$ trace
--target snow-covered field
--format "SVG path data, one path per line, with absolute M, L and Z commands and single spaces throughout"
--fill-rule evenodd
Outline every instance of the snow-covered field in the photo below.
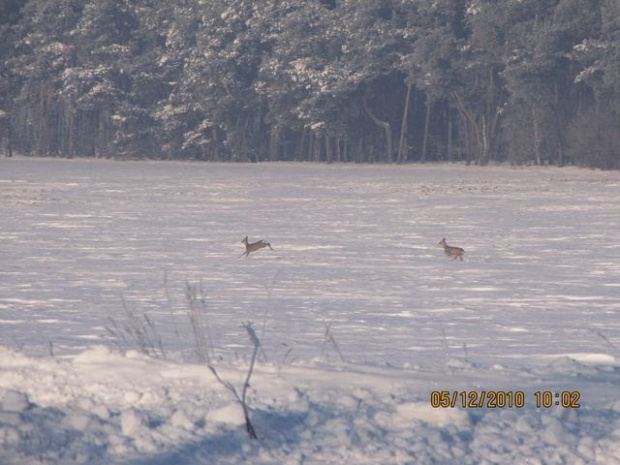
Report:
M 158 464 L 620 464 L 620 174 L 575 169 L 441 166 L 333 166 L 294 164 L 241 165 L 150 162 L 73 161 L 0 158 L 0 435 L 0 464 Z M 259 440 L 248 439 L 240 407 L 232 396 L 198 360 L 184 287 L 203 287 L 203 317 L 219 374 L 240 389 L 246 376 L 252 348 L 243 324 L 252 322 L 264 348 L 253 374 L 248 403 Z M 462 391 L 480 398 L 483 391 L 523 391 L 524 407 L 462 406 Z M 148 358 L 128 333 L 130 315 L 152 324 L 150 331 L 162 340 Z M 263 249 L 243 259 L 241 238 L 267 239 L 275 250 Z M 449 260 L 437 244 L 442 238 L 466 250 L 464 262 Z M 431 408 L 432 391 L 446 391 L 455 408 Z M 551 391 L 551 407 L 536 406 L 537 391 Z M 556 406 L 555 402 L 576 402 L 580 408 Z

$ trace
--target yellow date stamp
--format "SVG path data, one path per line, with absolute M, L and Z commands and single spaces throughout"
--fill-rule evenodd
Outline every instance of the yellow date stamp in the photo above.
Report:
M 540 408 L 550 408 L 557 407 L 575 409 L 580 408 L 581 392 L 564 390 L 558 391 L 536 391 L 529 395 L 521 390 L 508 391 L 500 390 L 479 390 L 456 391 L 432 391 L 430 397 L 430 405 L 434 408 L 457 408 L 469 409 L 478 408 L 495 409 L 510 408 L 519 409 L 526 408 L 528 404 Z

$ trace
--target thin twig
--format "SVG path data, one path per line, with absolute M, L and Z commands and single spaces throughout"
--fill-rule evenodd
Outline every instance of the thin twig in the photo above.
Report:
M 249 414 L 246 401 L 246 397 L 247 391 L 250 385 L 250 381 L 254 368 L 258 352 L 261 347 L 260 342 L 253 329 L 252 325 L 249 321 L 247 324 L 243 325 L 247 332 L 254 346 L 252 357 L 245 382 L 244 383 L 241 397 L 245 420 L 246 420 L 246 428 L 250 438 L 257 439 L 257 435 L 249 418 Z
M 242 409 L 246 425 L 246 430 L 251 439 L 258 439 L 257 435 L 249 416 L 249 411 L 246 400 L 247 396 L 247 391 L 250 385 L 250 381 L 255 365 L 259 349 L 261 346 L 260 341 L 256 335 L 251 323 L 249 322 L 243 325 L 247 332 L 254 347 L 250 364 L 247 375 L 242 388 L 242 392 L 241 397 L 233 384 L 222 379 L 214 366 L 210 364 L 207 366 L 221 384 L 232 393 Z
M 463 349 L 465 357 L 465 361 L 468 362 L 469 360 L 468 350 L 467 345 L 466 343 L 463 343 Z
M 327 344 L 331 345 L 336 352 L 339 356 L 340 360 L 344 363 L 346 362 L 337 342 L 331 330 L 331 323 L 324 322 L 325 327 L 324 340 L 324 347 L 326 343 Z
M 610 341 L 609 338 L 600 331 L 595 330 L 591 330 L 600 337 L 611 347 L 617 352 L 620 353 L 620 347 L 617 346 Z

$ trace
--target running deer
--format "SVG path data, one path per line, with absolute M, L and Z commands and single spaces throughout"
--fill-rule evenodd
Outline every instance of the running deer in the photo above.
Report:
M 446 256 L 451 257 L 453 262 L 457 258 L 461 261 L 463 260 L 463 256 L 465 252 L 461 247 L 450 246 L 446 243 L 446 239 L 444 237 L 438 245 L 443 246 Z
M 252 243 L 248 243 L 248 238 L 247 236 L 241 241 L 245 246 L 246 250 L 240 257 L 245 255 L 246 259 L 250 253 L 258 250 L 262 248 L 269 247 L 270 250 L 273 250 L 270 244 L 264 240 L 260 240 L 256 242 Z

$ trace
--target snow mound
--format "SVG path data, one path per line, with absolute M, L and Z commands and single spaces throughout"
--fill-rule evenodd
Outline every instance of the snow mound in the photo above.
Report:
M 260 365 L 254 375 L 249 396 L 250 416 L 260 439 L 249 440 L 240 406 L 203 366 L 160 361 L 95 347 L 71 359 L 31 358 L 0 346 L 0 464 L 19 465 L 34 463 L 63 465 L 125 463 L 148 465 L 176 464 L 180 465 L 266 463 L 375 464 L 379 463 L 454 464 L 584 463 L 620 464 L 620 403 L 616 395 L 583 400 L 583 409 L 544 409 L 529 405 L 521 409 L 495 409 L 431 408 L 429 397 L 438 384 L 457 383 L 461 388 L 471 384 L 471 379 L 485 380 L 498 371 L 493 367 L 469 366 L 460 379 L 453 374 L 350 365 L 336 367 L 298 364 L 293 366 Z M 620 368 L 575 365 L 575 361 L 564 359 L 548 365 L 544 381 L 532 372 L 509 372 L 509 377 L 529 392 L 570 382 L 586 394 L 620 382 Z M 245 378 L 242 363 L 219 368 L 220 375 L 234 384 Z

